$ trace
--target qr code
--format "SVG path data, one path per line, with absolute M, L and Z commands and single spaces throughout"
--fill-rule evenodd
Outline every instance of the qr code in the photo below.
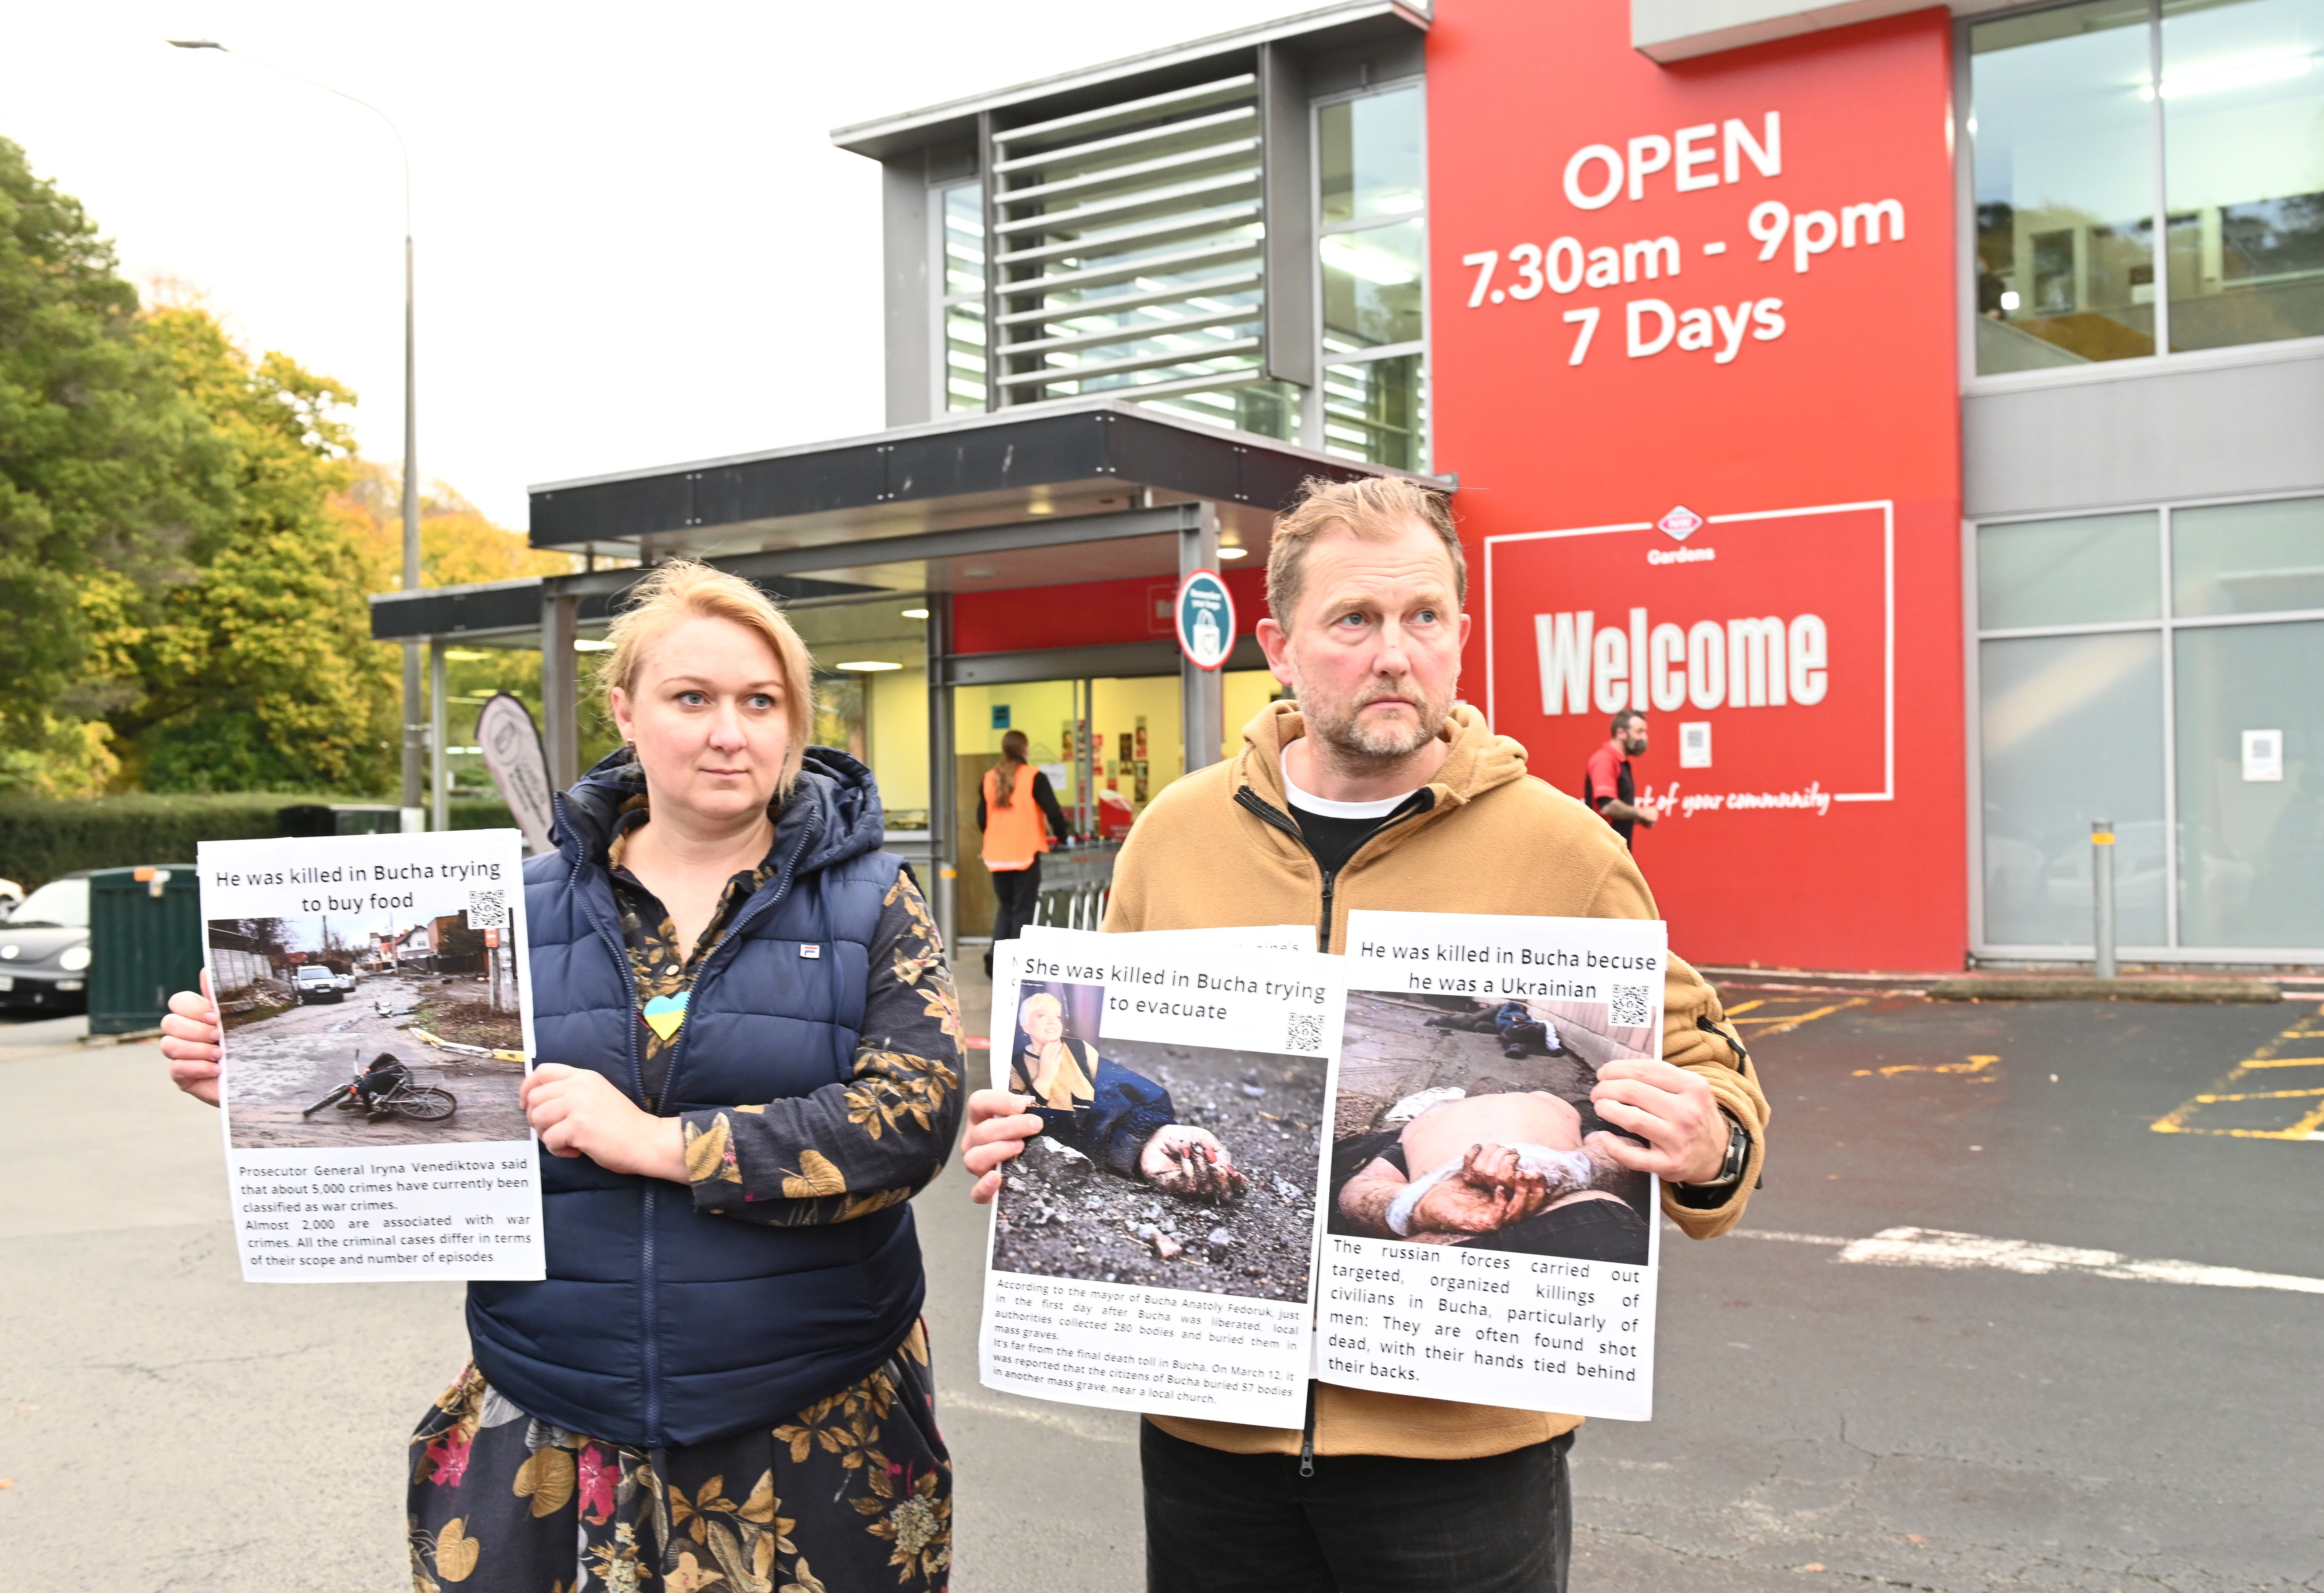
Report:
M 1643 1028 L 1652 1026 L 1652 1010 L 1649 987 L 1645 986 L 1615 985 L 1611 986 L 1609 1023 L 1616 1027 Z
M 470 891 L 466 915 L 467 925 L 471 930 L 505 930 L 508 926 L 508 912 L 503 891 Z
M 1285 1051 L 1294 1053 L 1310 1053 L 1323 1051 L 1322 1014 L 1291 1013 L 1288 1017 Z

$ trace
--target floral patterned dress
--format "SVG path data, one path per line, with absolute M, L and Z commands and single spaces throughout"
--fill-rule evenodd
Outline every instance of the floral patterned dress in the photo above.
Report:
M 925 1329 L 918 1325 L 876 1370 L 776 1426 L 696 1445 L 645 1449 L 560 1429 L 520 1412 L 470 1365 L 428 1412 L 412 1437 L 408 1517 L 415 1593 L 475 1589 L 479 1593 L 833 1593 L 880 1587 L 935 1590 L 948 1586 L 952 1471 L 936 1424 Z M 942 1166 L 958 1121 L 961 1023 L 934 921 L 910 875 L 900 874 L 883 905 L 853 1079 L 802 1098 L 683 1115 L 689 1178 L 697 1211 L 726 1218 L 788 1226 L 847 1220 L 908 1199 Z M 623 844 L 645 817 L 641 797 L 623 816 L 609 859 L 640 1002 L 683 995 L 739 910 L 770 876 L 770 862 L 733 876 L 693 953 L 682 956 L 664 907 L 621 863 Z M 640 1017 L 641 1056 L 650 1100 L 662 1088 L 670 1042 Z

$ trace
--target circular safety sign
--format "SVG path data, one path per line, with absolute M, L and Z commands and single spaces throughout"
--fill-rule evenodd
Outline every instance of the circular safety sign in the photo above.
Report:
M 1176 634 L 1183 654 L 1202 670 L 1217 670 L 1223 666 L 1231 650 L 1236 629 L 1232 597 L 1218 573 L 1200 569 L 1185 577 L 1179 588 L 1175 607 Z

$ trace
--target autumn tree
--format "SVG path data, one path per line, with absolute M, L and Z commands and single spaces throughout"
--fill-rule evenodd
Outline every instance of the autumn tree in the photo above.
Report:
M 110 715 L 114 731 L 141 762 L 143 783 L 157 790 L 331 790 L 358 793 L 383 790 L 392 778 L 397 722 L 394 650 L 371 642 L 365 593 L 374 586 L 363 549 L 330 501 L 349 481 L 352 441 L 341 413 L 355 397 L 342 385 L 273 352 L 254 362 L 229 340 L 214 318 L 198 308 L 162 308 L 143 317 L 143 332 L 226 449 L 231 494 L 226 513 L 188 545 L 191 570 L 156 599 L 138 605 L 118 578 L 105 582 L 106 663 L 141 689 Z
M 94 619 L 81 603 L 81 588 L 103 576 L 98 614 L 142 606 L 187 572 L 189 546 L 222 524 L 230 495 L 230 451 L 176 384 L 170 363 L 143 335 L 134 292 L 119 276 L 114 252 L 77 202 L 32 173 L 22 147 L 0 138 L 0 610 L 10 617 L 0 633 L 0 786 L 67 795 L 100 787 L 120 772 L 106 716 L 123 691 L 88 666 Z

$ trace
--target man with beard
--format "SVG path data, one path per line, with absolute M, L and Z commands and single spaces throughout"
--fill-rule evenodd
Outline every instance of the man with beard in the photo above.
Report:
M 1407 478 L 1383 477 L 1341 483 L 1310 481 L 1276 523 L 1268 571 L 1268 616 L 1256 627 L 1272 671 L 1297 699 L 1273 703 L 1246 727 L 1240 753 L 1172 783 L 1148 806 L 1117 861 L 1108 931 L 1316 922 L 1321 950 L 1342 950 L 1351 909 L 1650 919 L 1659 914 L 1624 845 L 1591 809 L 1526 773 L 1526 750 L 1454 698 L 1468 620 L 1463 553 L 1443 496 Z M 1149 1416 L 1140 1429 L 1149 1588 L 1204 1587 L 1210 1593 L 1333 1587 L 1345 1593 L 1409 1593 L 1443 1588 L 1544 1593 L 1564 1589 L 1572 1530 L 1565 1455 L 1579 1418 L 1311 1384 L 1304 1429 L 1272 1430 L 1205 1420 Z M 1604 1153 L 1621 1166 L 1665 1179 L 1664 1212 L 1697 1238 L 1722 1233 L 1737 1223 L 1763 1156 L 1767 1105 L 1714 991 L 1675 957 L 1666 976 L 1664 1059 L 1614 1059 L 1600 1069 L 1591 1104 L 1603 1123 L 1646 1143 L 1608 1136 Z M 964 1162 L 982 1201 L 999 1188 L 1001 1164 L 1042 1126 L 1027 1096 L 984 1090 L 971 1097 Z
M 1634 827 L 1640 824 L 1650 828 L 1657 822 L 1661 813 L 1652 803 L 1637 803 L 1630 759 L 1645 755 L 1649 745 L 1646 715 L 1635 709 L 1625 709 L 1612 718 L 1609 740 L 1593 752 L 1586 765 L 1582 800 L 1600 813 L 1628 846 L 1634 846 Z

